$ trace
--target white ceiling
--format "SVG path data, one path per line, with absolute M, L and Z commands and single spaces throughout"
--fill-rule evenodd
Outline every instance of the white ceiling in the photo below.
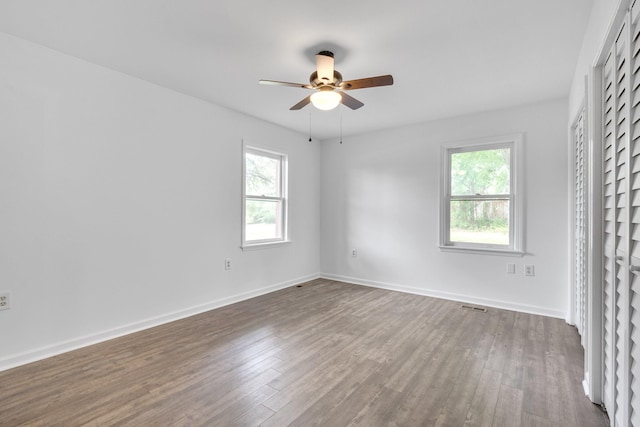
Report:
M 0 30 L 130 75 L 305 133 L 309 131 L 310 115 L 313 138 L 325 139 L 339 135 L 341 114 L 344 135 L 348 135 L 424 121 L 567 96 L 593 0 L 463 0 L 459 1 L 411 0 L 379 1 L 351 0 L 298 1 L 285 0 L 0 0 Z M 395 85 L 348 92 L 366 105 L 355 112 L 345 107 L 322 113 L 310 106 L 296 112 L 288 109 L 311 92 L 304 89 L 258 85 L 259 78 L 305 83 L 315 67 L 314 54 L 321 50 L 334 50 L 337 68 L 347 80 L 392 73 Z

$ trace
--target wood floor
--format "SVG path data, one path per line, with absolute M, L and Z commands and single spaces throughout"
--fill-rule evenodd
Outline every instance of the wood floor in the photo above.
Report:
M 200 426 L 432 426 L 608 426 L 606 415 L 585 397 L 581 386 L 583 359 L 577 332 L 562 320 L 490 308 L 486 313 L 461 308 L 459 303 L 318 279 L 298 287 L 293 287 L 165 325 L 0 373 L 0 426 L 40 425 L 45 426 Z

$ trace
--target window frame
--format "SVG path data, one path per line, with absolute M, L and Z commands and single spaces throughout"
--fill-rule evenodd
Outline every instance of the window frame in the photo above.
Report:
M 449 142 L 441 145 L 440 201 L 439 248 L 443 251 L 497 255 L 518 256 L 524 256 L 524 190 L 523 149 L 524 134 L 515 134 L 464 141 Z M 451 155 L 457 153 L 488 150 L 501 148 L 510 148 L 510 191 L 508 195 L 456 196 L 451 196 Z M 501 245 L 465 242 L 451 242 L 450 237 L 450 210 L 451 202 L 457 200 L 492 200 L 504 199 L 508 196 L 509 203 L 509 245 Z
M 241 246 L 242 250 L 258 249 L 276 246 L 283 244 L 289 243 L 288 236 L 288 155 L 284 153 L 256 146 L 243 143 L 242 162 L 242 203 Z M 246 220 L 247 208 L 246 209 L 248 200 L 267 201 L 280 202 L 280 221 L 275 225 L 281 229 L 280 237 L 264 239 L 247 240 Z M 247 154 L 255 155 L 270 158 L 279 161 L 279 196 L 271 196 L 247 194 Z

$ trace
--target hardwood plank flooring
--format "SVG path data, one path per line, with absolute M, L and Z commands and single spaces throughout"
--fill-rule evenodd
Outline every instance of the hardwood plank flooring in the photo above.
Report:
M 486 313 L 460 308 L 460 303 L 319 279 L 307 283 L 24 366 L 0 372 L 0 426 L 448 426 L 608 426 L 607 416 L 584 396 L 581 385 L 583 358 L 578 333 L 562 320 L 490 308 Z

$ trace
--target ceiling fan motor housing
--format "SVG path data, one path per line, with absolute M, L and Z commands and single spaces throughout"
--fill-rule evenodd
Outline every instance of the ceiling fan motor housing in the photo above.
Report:
M 331 82 L 327 82 L 319 78 L 316 70 L 310 76 L 310 84 L 315 88 L 328 87 L 335 88 L 339 86 L 342 82 L 342 76 L 340 72 L 334 70 L 333 75 L 333 79 Z

